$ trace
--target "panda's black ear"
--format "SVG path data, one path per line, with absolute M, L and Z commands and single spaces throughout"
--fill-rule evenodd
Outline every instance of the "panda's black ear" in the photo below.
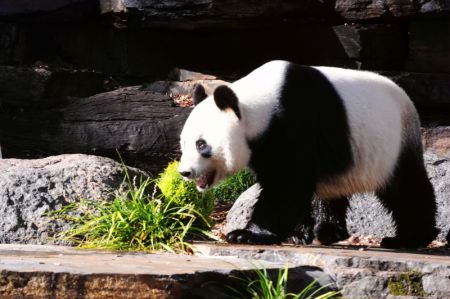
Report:
M 238 99 L 235 93 L 228 87 L 224 85 L 220 85 L 222 86 L 217 87 L 214 92 L 214 99 L 217 106 L 220 110 L 222 110 L 231 109 L 236 115 L 241 120 L 241 116 L 238 103 Z
M 201 84 L 197 84 L 194 89 L 193 96 L 192 94 L 193 102 L 194 106 L 198 105 L 201 102 L 206 98 L 207 98 L 207 95 L 204 88 Z

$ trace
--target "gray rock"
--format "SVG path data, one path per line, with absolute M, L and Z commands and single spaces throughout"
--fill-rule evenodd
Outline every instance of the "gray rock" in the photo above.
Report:
M 374 194 L 360 194 L 354 195 L 350 198 L 350 205 L 347 215 L 347 228 L 350 233 L 383 237 L 395 236 L 395 224 L 390 213 L 384 208 Z M 444 240 L 450 229 L 450 158 L 443 157 L 427 152 L 424 156 L 427 170 L 431 181 L 435 189 L 437 205 L 438 206 L 437 217 L 437 225 L 441 232 L 437 238 L 439 240 Z M 238 199 L 228 213 L 225 229 L 225 234 L 237 229 L 247 228 L 253 212 L 253 208 L 261 191 L 259 184 L 255 184 L 243 193 Z M 315 214 L 324 212 L 317 210 L 320 205 L 313 204 Z M 321 218 L 316 215 L 315 218 Z M 301 238 L 304 236 L 296 236 Z
M 55 234 L 67 228 L 66 224 L 50 220 L 45 214 L 51 211 L 59 209 L 70 202 L 77 201 L 81 198 L 98 200 L 107 198 L 111 195 L 111 191 L 118 188 L 124 179 L 123 168 L 120 164 L 108 158 L 77 154 L 48 157 L 50 158 L 32 160 L 4 159 L 0 160 L 0 212 L 1 216 L 0 221 L 0 243 L 52 244 L 62 242 L 51 239 Z M 145 174 L 135 169 L 129 169 L 129 174 L 132 176 Z
M 423 288 L 426 293 L 432 294 L 436 294 L 438 298 L 447 298 L 448 294 L 450 294 L 450 269 L 439 268 L 434 271 L 426 273 L 422 278 L 422 282 Z
M 425 155 L 425 162 L 429 177 L 434 187 L 438 209 L 437 214 L 437 226 L 441 231 L 438 237 L 439 240 L 444 240 L 446 235 L 450 229 L 450 157 L 444 157 L 428 152 Z
M 248 225 L 251 219 L 253 212 L 253 208 L 256 203 L 261 191 L 261 188 L 259 184 L 254 184 L 240 195 L 228 213 L 226 218 L 225 235 L 232 231 L 241 229 L 245 229 Z
M 388 237 L 395 236 L 395 224 L 390 213 L 384 208 L 376 196 L 372 193 L 363 194 L 354 195 L 349 199 L 350 204 L 346 219 L 347 223 L 347 228 L 350 234 L 354 234 L 371 235 L 381 237 Z

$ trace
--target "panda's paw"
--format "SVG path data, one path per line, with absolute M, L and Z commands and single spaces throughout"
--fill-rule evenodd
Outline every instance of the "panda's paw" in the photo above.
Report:
M 322 244 L 327 245 L 335 243 L 346 239 L 350 237 L 350 236 L 346 228 L 340 225 L 333 223 L 324 222 L 319 224 L 315 226 L 314 231 L 315 238 Z
M 424 248 L 428 246 L 428 245 L 431 241 L 425 240 L 406 238 L 388 237 L 384 237 L 380 244 L 380 247 L 385 248 L 395 249 L 402 248 L 409 249 Z
M 279 239 L 276 235 L 272 234 L 268 234 L 256 233 L 245 229 L 243 230 L 236 230 L 231 232 L 226 235 L 227 242 L 231 243 L 240 244 L 258 244 L 263 245 L 272 244 L 276 244 L 281 243 Z

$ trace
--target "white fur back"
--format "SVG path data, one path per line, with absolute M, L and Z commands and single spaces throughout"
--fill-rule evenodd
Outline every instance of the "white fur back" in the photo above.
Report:
M 355 165 L 350 171 L 338 178 L 334 178 L 324 182 L 320 182 L 317 187 L 317 194 L 323 198 L 347 195 L 357 192 L 373 191 L 383 186 L 392 174 L 401 150 L 405 118 L 416 119 L 415 110 L 410 100 L 404 91 L 390 80 L 375 73 L 327 67 L 315 67 L 330 80 L 343 100 L 349 122 L 351 142 Z M 409 115 L 404 112 L 408 111 Z
M 284 82 L 286 72 L 289 62 L 283 61 L 272 61 L 263 65 L 252 72 L 229 86 L 236 94 L 239 99 L 239 107 L 243 116 L 242 119 L 244 123 L 247 138 L 253 138 L 264 131 L 269 124 L 274 107 L 278 102 L 279 95 Z

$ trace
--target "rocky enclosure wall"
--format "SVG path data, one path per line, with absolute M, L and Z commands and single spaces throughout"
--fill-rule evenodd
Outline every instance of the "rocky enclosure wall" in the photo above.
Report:
M 368 0 L 303 1 L 283 0 L 259 1 L 211 0 L 169 1 L 131 0 L 1 0 L 0 5 L 0 143 L 4 157 L 40 157 L 63 153 L 89 153 L 117 158 L 116 148 L 122 153 L 128 163 L 153 171 L 159 170 L 169 159 L 177 157 L 177 135 L 188 110 L 172 106 L 172 98 L 163 93 L 145 90 L 139 87 L 124 89 L 119 87 L 139 85 L 166 78 L 169 71 L 176 67 L 216 74 L 230 81 L 271 59 L 285 59 L 304 64 L 339 66 L 380 71 L 401 84 L 419 107 L 423 120 L 427 146 L 444 155 L 448 155 L 450 146 L 449 116 L 450 106 L 450 2 L 446 0 L 416 1 L 394 0 Z
M 178 134 L 190 109 L 174 105 L 174 100 L 187 95 L 198 80 L 212 88 L 223 83 L 210 76 L 189 73 L 171 72 L 175 67 L 212 74 L 230 82 L 270 59 L 284 59 L 304 64 L 337 66 L 378 71 L 392 78 L 406 90 L 418 108 L 422 119 L 424 143 L 427 150 L 441 156 L 426 161 L 435 187 L 439 203 L 438 226 L 442 230 L 439 239 L 443 239 L 449 228 L 448 206 L 450 202 L 447 173 L 450 154 L 450 0 L 324 0 L 187 0 L 0 0 L 0 158 L 34 158 L 71 153 L 84 153 L 111 157 L 117 160 L 119 151 L 127 164 L 156 173 L 178 154 Z M 0 225 L 5 233 L 1 242 L 42 242 L 56 226 L 45 226 L 38 220 L 42 213 L 65 204 L 63 198 L 56 194 L 60 185 L 53 179 L 64 178 L 59 169 L 69 169 L 65 163 L 53 174 L 31 175 L 18 167 L 17 175 L 10 176 L 10 160 L 0 163 L 0 197 L 3 214 L 8 215 Z M 355 203 L 349 216 L 352 232 L 382 235 L 389 232 L 377 230 L 385 221 L 379 217 L 366 231 L 365 224 L 380 213 L 369 203 L 359 205 Z M 86 158 L 77 158 L 79 163 L 86 161 L 93 167 L 97 165 Z M 366 211 L 372 211 L 365 219 L 355 218 Z M 37 179 L 36 183 L 25 181 L 24 175 Z M 98 169 L 110 164 L 100 160 Z M 88 169 L 85 164 L 72 169 Z M 23 161 L 24 165 L 39 163 Z M 29 171 L 41 171 L 35 166 Z

